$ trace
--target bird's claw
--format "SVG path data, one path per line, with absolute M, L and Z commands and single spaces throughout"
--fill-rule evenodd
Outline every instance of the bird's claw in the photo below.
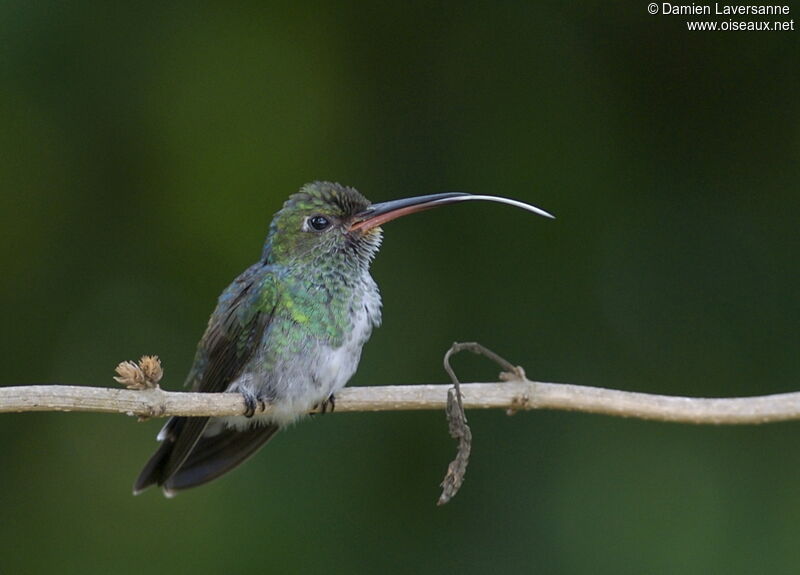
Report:
M 335 397 L 332 393 L 327 399 L 322 402 L 320 407 L 323 414 L 328 412 L 328 408 L 330 408 L 330 413 L 333 413 L 335 410 Z
M 257 398 L 253 395 L 249 394 L 243 394 L 244 401 L 245 405 L 245 409 L 244 416 L 248 418 L 252 418 L 257 411 L 262 412 L 265 410 L 266 406 L 265 402 L 262 400 Z

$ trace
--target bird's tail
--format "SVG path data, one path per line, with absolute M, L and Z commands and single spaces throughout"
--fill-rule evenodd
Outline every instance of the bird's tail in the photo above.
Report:
M 162 487 L 166 495 L 171 496 L 179 491 L 204 484 L 215 479 L 236 467 L 250 457 L 279 430 L 279 426 L 272 424 L 252 427 L 243 431 L 223 426 L 208 425 L 209 418 L 174 417 L 169 420 L 159 436 L 163 443 L 147 463 L 134 484 L 134 495 L 154 484 Z M 208 431 L 210 427 L 218 427 L 213 434 Z

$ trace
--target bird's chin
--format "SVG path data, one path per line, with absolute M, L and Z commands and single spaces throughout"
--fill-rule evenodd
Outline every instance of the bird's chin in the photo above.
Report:
M 381 226 L 367 227 L 358 227 L 357 225 L 349 229 L 347 233 L 352 237 L 356 238 L 360 238 L 369 237 L 376 235 L 380 236 L 383 231 Z
M 377 225 L 377 227 L 366 229 L 355 229 L 347 232 L 347 235 L 350 245 L 360 249 L 366 248 L 368 251 L 373 252 L 379 248 L 381 244 L 383 231 L 381 227 Z

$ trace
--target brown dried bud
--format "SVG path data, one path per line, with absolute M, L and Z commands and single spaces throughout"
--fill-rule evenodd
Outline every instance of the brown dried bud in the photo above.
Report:
M 158 356 L 143 356 L 137 364 L 131 361 L 122 362 L 117 366 L 115 371 L 118 375 L 114 377 L 117 382 L 125 386 L 129 389 L 134 389 L 139 390 L 157 388 L 159 382 L 163 376 L 163 371 Z

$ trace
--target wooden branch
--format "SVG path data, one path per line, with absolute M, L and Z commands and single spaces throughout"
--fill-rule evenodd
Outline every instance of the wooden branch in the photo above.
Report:
M 698 398 L 656 395 L 566 384 L 535 382 L 528 380 L 523 369 L 514 365 L 477 342 L 453 343 L 444 358 L 444 367 L 454 385 L 412 385 L 344 388 L 336 394 L 336 412 L 351 412 L 422 410 L 446 410 L 451 436 L 458 440 L 457 454 L 448 467 L 437 504 L 441 505 L 450 501 L 462 485 L 470 456 L 472 432 L 467 424 L 465 409 L 503 409 L 510 414 L 520 411 L 542 409 L 576 411 L 644 419 L 699 424 L 753 424 L 800 419 L 800 393 L 738 398 Z M 227 416 L 244 415 L 247 410 L 243 397 L 236 393 L 215 393 L 165 392 L 157 386 L 164 373 L 157 356 L 144 356 L 137 362 L 123 362 L 117 366 L 115 380 L 129 389 L 120 389 L 51 385 L 0 387 L 0 413 L 40 411 L 70 411 L 120 413 L 144 418 L 170 416 Z M 504 370 L 500 375 L 501 382 L 460 384 L 449 362 L 451 356 L 461 351 L 469 351 L 489 358 Z
M 656 395 L 566 384 L 525 381 L 460 384 L 465 409 L 502 409 L 512 412 L 543 409 L 575 411 L 652 420 L 699 424 L 755 424 L 800 419 L 800 392 L 741 398 L 698 398 Z M 185 416 L 219 416 L 244 414 L 245 408 L 241 395 L 226 393 L 214 394 L 164 391 L 160 389 L 135 390 L 55 385 L 0 387 L 0 413 L 42 411 L 73 411 L 129 414 L 142 417 Z M 449 385 L 400 385 L 373 387 L 352 387 L 341 390 L 336 397 L 336 413 L 416 410 L 445 410 Z

